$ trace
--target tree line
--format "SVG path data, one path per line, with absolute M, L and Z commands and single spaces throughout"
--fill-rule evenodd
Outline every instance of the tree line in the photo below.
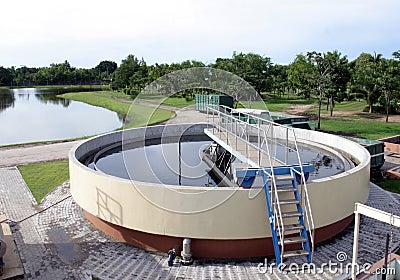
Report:
M 249 53 L 234 52 L 231 58 L 217 58 L 215 62 L 207 65 L 201 61 L 187 60 L 180 63 L 160 64 L 147 65 L 144 59 L 140 59 L 132 55 L 128 55 L 119 66 L 114 61 L 102 61 L 93 69 L 74 68 L 66 61 L 60 64 L 51 64 L 50 67 L 32 68 L 24 66 L 17 68 L 13 67 L 9 68 L 0 67 L 0 86 L 30 86 L 35 85 L 86 84 L 107 83 L 114 90 L 123 90 L 126 94 L 135 95 L 153 81 L 173 71 L 189 68 L 206 66 L 231 72 L 239 76 L 251 84 L 258 93 L 269 92 L 283 96 L 287 94 L 293 94 L 306 98 L 315 98 L 318 103 L 318 129 L 320 125 L 320 117 L 321 107 L 325 103 L 332 116 L 335 104 L 344 100 L 365 99 L 368 105 L 369 113 L 373 112 L 375 104 L 379 104 L 386 111 L 387 121 L 390 113 L 399 109 L 400 87 L 400 51 L 393 52 L 393 58 L 385 58 L 380 54 L 361 53 L 354 61 L 349 61 L 346 56 L 335 50 L 331 52 L 321 53 L 313 51 L 305 54 L 298 54 L 292 63 L 288 65 L 273 64 L 271 58 L 257 54 Z
M 57 85 L 80 85 L 95 84 L 110 83 L 113 74 L 117 68 L 117 63 L 110 61 L 101 61 L 96 67 L 89 69 L 72 67 L 68 61 L 56 64 L 55 62 L 48 67 L 28 67 L 26 66 L 5 68 L 0 65 L 0 86 L 34 86 Z

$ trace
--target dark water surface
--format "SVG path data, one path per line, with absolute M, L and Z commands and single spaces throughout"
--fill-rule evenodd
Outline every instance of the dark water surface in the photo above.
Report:
M 208 174 L 210 168 L 202 159 L 203 150 L 212 141 L 195 141 L 193 142 L 169 143 L 158 144 L 138 147 L 122 151 L 121 147 L 116 148 L 100 155 L 96 162 L 96 166 L 98 170 L 108 174 L 122 178 L 145 182 L 167 184 L 171 185 L 204 186 L 215 184 Z M 310 176 L 311 180 L 327 177 L 342 172 L 345 168 L 344 163 L 334 155 L 324 150 L 302 144 L 299 149 L 302 161 L 312 163 L 316 169 Z M 297 158 L 296 153 L 290 152 L 288 159 L 290 164 L 297 164 Z M 283 149 L 278 144 L 277 149 L 277 154 L 284 154 Z M 88 166 L 94 169 L 94 163 L 90 162 Z
M 111 131 L 122 126 L 122 117 L 116 113 L 103 108 L 93 106 L 80 102 L 57 98 L 56 95 L 64 93 L 62 89 L 28 88 L 21 88 L 23 89 L 0 90 L 0 145 L 14 144 L 39 141 L 56 140 L 88 136 Z

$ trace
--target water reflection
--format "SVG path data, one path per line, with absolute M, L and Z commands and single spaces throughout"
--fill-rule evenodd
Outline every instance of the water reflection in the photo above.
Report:
M 121 127 L 124 118 L 116 113 L 103 108 L 92 106 L 84 103 L 58 98 L 56 96 L 68 90 L 66 89 L 50 89 L 28 88 L 20 88 L 22 89 L 0 90 L 0 145 L 14 144 L 38 141 L 54 140 L 88 136 L 110 131 Z M 82 88 L 77 88 L 76 91 L 82 91 Z
M 0 90 L 0 113 L 6 109 L 10 107 L 12 107 L 11 108 L 15 106 L 15 97 L 13 93 L 7 90 Z
M 122 122 L 126 121 L 125 120 L 125 116 L 123 114 L 117 113 L 118 119 Z
M 57 94 L 51 93 L 37 93 L 39 94 L 35 94 L 35 96 L 41 103 L 48 104 L 48 103 L 58 105 L 62 105 L 63 107 L 67 107 L 71 104 L 71 100 L 57 97 Z

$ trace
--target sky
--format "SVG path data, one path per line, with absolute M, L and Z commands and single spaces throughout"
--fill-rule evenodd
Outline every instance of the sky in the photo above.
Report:
M 273 63 L 288 64 L 293 61 L 297 54 L 315 50 L 321 52 L 337 50 L 351 60 L 356 58 L 361 52 L 380 53 L 389 59 L 394 51 L 400 50 L 400 15 L 400 0 L 262 0 L 159 0 L 131 1 L 115 0 L 111 1 L 73 0 L 16 0 L 14 1 L 2 1 L 0 23 L 0 65 L 7 67 L 24 65 L 32 67 L 48 66 L 52 63 L 60 63 L 67 60 L 75 67 L 93 68 L 102 60 L 111 60 L 120 64 L 121 60 L 132 54 L 145 60 L 148 64 L 180 62 L 191 58 L 211 64 L 218 57 L 231 57 L 234 51 L 247 53 L 251 51 L 271 58 Z

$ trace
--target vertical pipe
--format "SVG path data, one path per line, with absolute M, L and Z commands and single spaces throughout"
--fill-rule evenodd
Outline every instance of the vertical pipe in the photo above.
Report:
M 258 143 L 258 164 L 260 167 L 261 163 L 261 154 L 260 139 L 260 121 L 261 120 L 257 119 L 258 129 L 257 127 L 258 133 L 257 131 L 258 135 L 257 137 L 258 139 L 257 138 Z
M 214 135 L 215 133 L 214 129 L 215 127 L 214 116 L 214 112 L 212 109 L 212 118 L 213 130 L 212 131 Z
M 238 128 L 238 122 L 239 121 L 235 120 L 235 148 L 237 151 L 237 146 L 238 134 L 238 130 L 237 132 Z M 239 120 L 240 118 L 240 112 L 239 114 Z
M 285 151 L 286 149 L 285 154 L 285 164 L 288 165 L 288 154 L 289 150 L 288 141 L 288 135 L 289 137 L 288 132 L 288 128 L 286 128 L 286 147 Z
M 358 269 L 357 259 L 358 257 L 358 243 L 359 239 L 360 221 L 360 213 L 357 212 L 357 205 L 356 203 L 355 217 L 354 236 L 353 250 L 352 267 L 352 280 L 356 280 Z
M 206 109 L 207 123 L 207 130 L 209 130 L 209 109 L 207 105 Z
M 183 185 L 182 184 L 182 161 L 181 156 L 182 158 L 181 149 L 181 138 L 179 139 L 178 148 L 179 164 L 179 186 Z
M 247 117 L 247 121 L 245 127 L 246 125 L 246 144 L 245 142 L 246 150 L 246 156 L 248 160 L 249 158 L 249 147 L 248 143 L 249 139 L 248 121 L 249 121 Z
M 182 258 L 182 264 L 185 265 L 189 265 L 193 263 L 191 248 L 191 239 L 189 238 L 184 238 L 183 243 L 181 254 Z
M 384 263 L 384 267 L 382 275 L 382 280 L 386 280 L 387 271 L 388 263 L 389 246 L 390 235 L 391 234 L 387 233 L 386 238 L 386 245 L 385 252 Z

